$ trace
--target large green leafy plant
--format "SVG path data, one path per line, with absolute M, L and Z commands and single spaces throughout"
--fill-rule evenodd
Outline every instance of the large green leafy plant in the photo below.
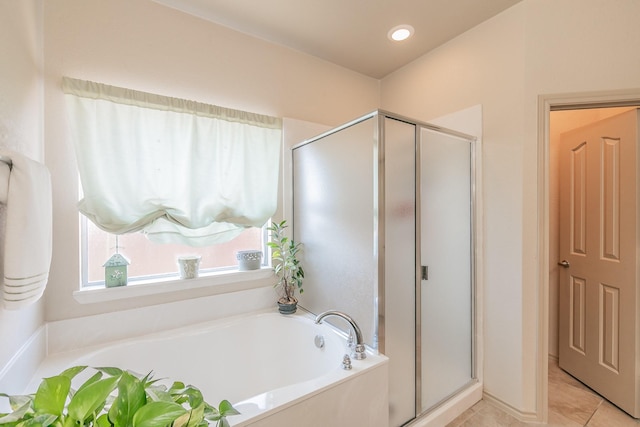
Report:
M 226 416 L 239 414 L 226 399 L 216 408 L 205 402 L 201 393 L 197 388 L 176 381 L 170 387 L 160 384 L 151 378 L 151 374 L 142 377 L 127 371 L 111 367 L 95 368 L 96 372 L 80 385 L 75 391 L 72 387 L 72 380 L 81 372 L 86 370 L 87 366 L 78 366 L 70 368 L 55 376 L 43 379 L 36 393 L 31 395 L 11 396 L 1 393 L 0 395 L 8 398 L 13 412 L 6 414 L 0 414 L 0 425 L 10 427 L 47 426 L 60 427 L 95 426 L 100 427 L 193 427 L 208 426 L 210 422 L 215 422 L 217 427 L 229 427 Z
M 279 223 L 274 223 L 266 229 L 271 232 L 271 241 L 267 243 L 272 250 L 272 259 L 274 262 L 274 271 L 279 280 L 275 286 L 281 288 L 281 296 L 278 302 L 282 304 L 293 304 L 298 302 L 295 296 L 296 289 L 303 293 L 302 284 L 304 277 L 304 271 L 297 257 L 298 252 L 301 250 L 301 244 L 295 242 L 284 234 L 284 230 L 288 227 L 285 219 Z

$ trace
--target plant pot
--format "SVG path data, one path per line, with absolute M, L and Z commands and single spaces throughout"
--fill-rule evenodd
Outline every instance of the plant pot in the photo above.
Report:
M 199 267 L 201 256 L 197 255 L 193 256 L 182 256 L 178 258 L 179 273 L 181 279 L 193 279 L 198 277 L 199 273 Z
M 295 313 L 297 309 L 297 301 L 289 303 L 283 303 L 278 301 L 278 305 L 279 311 L 282 314 L 286 315 Z
M 261 251 L 255 250 L 246 250 L 242 251 L 239 251 L 235 254 L 238 261 L 238 267 L 239 271 L 244 271 L 255 270 L 260 269 L 261 260 L 263 255 Z

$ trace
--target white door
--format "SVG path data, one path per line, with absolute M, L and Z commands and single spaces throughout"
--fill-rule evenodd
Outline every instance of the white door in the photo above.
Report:
M 637 246 L 639 229 L 637 215 L 637 172 L 638 110 L 633 110 L 563 134 L 560 149 L 560 258 L 561 268 L 559 304 L 559 362 L 561 367 L 634 417 L 640 417 L 638 404 L 636 354 L 638 349 L 637 282 Z

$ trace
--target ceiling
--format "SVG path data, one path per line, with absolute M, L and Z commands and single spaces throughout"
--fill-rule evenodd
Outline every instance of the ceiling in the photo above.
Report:
M 519 2 L 521 0 L 153 0 L 165 5 L 253 36 L 298 50 L 374 78 L 380 79 L 460 34 Z M 393 42 L 386 37 L 389 29 L 401 24 L 408 24 L 416 28 L 413 37 L 402 42 Z

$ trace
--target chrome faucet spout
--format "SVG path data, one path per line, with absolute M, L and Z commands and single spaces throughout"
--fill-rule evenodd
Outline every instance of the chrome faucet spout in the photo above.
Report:
M 355 334 L 356 338 L 356 342 L 355 351 L 352 357 L 357 360 L 361 360 L 366 358 L 365 348 L 364 343 L 363 336 L 360 328 L 352 317 L 342 312 L 334 310 L 328 310 L 316 316 L 315 323 L 317 324 L 321 323 L 323 319 L 329 316 L 335 316 L 343 319 L 349 323 Z

